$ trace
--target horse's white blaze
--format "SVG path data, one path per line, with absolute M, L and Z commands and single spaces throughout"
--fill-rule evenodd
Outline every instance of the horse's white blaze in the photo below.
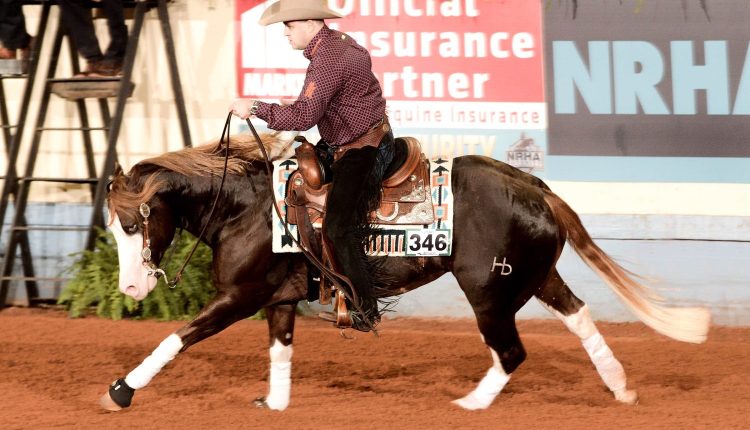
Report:
M 270 409 L 277 410 L 283 410 L 287 408 L 290 401 L 291 379 L 291 360 L 293 353 L 292 345 L 284 346 L 277 338 L 269 351 L 271 362 L 270 367 L 269 388 L 269 392 L 266 398 L 266 403 Z
M 626 403 L 633 404 L 637 402 L 637 393 L 632 390 L 627 390 L 627 379 L 623 366 L 615 357 L 596 327 L 590 315 L 587 305 L 582 306 L 577 313 L 566 316 L 548 306 L 544 302 L 539 301 L 546 309 L 561 320 L 569 330 L 580 338 L 583 346 L 606 386 L 613 392 L 617 400 Z
M 148 294 L 156 286 L 157 280 L 154 276 L 148 276 L 148 270 L 143 264 L 141 253 L 143 245 L 143 237 L 141 233 L 137 233 L 130 235 L 126 234 L 116 213 L 113 220 L 109 227 L 112 232 L 117 243 L 119 267 L 119 289 L 122 293 L 130 296 L 137 300 L 143 300 Z
M 470 410 L 487 409 L 510 379 L 510 375 L 506 374 L 500 362 L 498 354 L 491 348 L 489 348 L 493 359 L 493 365 L 475 389 L 464 397 L 451 402 L 465 409 Z
M 160 344 L 142 363 L 128 374 L 125 379 L 126 384 L 134 389 L 139 389 L 145 387 L 158 372 L 170 361 L 178 354 L 183 345 L 181 338 L 176 334 L 172 334 L 160 343 Z

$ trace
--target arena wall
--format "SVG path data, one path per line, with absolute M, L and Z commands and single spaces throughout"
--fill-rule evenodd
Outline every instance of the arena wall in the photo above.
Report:
M 740 26 L 742 34 L 722 34 L 717 28 L 723 22 L 750 21 L 750 11 L 741 0 L 711 2 L 711 22 L 707 22 L 697 2 L 689 2 L 682 19 L 681 1 L 647 2 L 637 13 L 637 1 L 616 2 L 623 8 L 616 13 L 657 18 L 674 13 L 704 39 L 727 40 L 733 71 L 727 74 L 734 113 L 709 115 L 703 90 L 698 90 L 696 114 L 660 115 L 657 122 L 642 112 L 605 115 L 591 113 L 595 102 L 584 98 L 581 87 L 576 89 L 577 112 L 571 117 L 555 101 L 554 40 L 573 28 L 589 28 L 581 38 L 597 39 L 597 28 L 586 26 L 586 19 L 594 20 L 599 2 L 579 1 L 576 20 L 571 17 L 571 2 L 559 2 L 542 11 L 545 22 L 545 68 L 549 126 L 540 129 L 424 128 L 395 125 L 396 134 L 418 135 L 431 155 L 483 154 L 513 162 L 512 146 L 520 139 L 531 138 L 543 154 L 543 164 L 534 171 L 579 213 L 595 239 L 605 249 L 678 304 L 707 304 L 714 312 L 716 322 L 723 324 L 749 324 L 750 316 L 750 273 L 747 269 L 750 244 L 750 144 L 743 127 L 720 136 L 731 136 L 733 153 L 721 154 L 722 140 L 697 142 L 672 141 L 661 154 L 628 140 L 636 155 L 625 153 L 615 138 L 604 151 L 594 146 L 597 127 L 617 127 L 618 123 L 636 135 L 640 119 L 650 124 L 652 135 L 661 123 L 670 130 L 690 122 L 748 124 L 743 105 L 733 98 L 750 87 L 750 57 L 748 25 Z M 169 8 L 193 141 L 199 143 L 218 136 L 229 104 L 239 94 L 237 59 L 242 41 L 240 20 L 234 0 L 216 0 L 204 2 L 175 1 Z M 155 12 L 149 12 L 139 46 L 134 75 L 135 93 L 128 102 L 119 144 L 120 162 L 126 169 L 141 159 L 182 147 L 159 25 Z M 465 317 L 471 312 L 453 278 L 448 275 L 431 285 L 404 296 L 397 309 L 399 315 Z M 34 187 L 29 217 L 45 223 L 66 223 L 87 218 L 88 190 L 80 186 Z M 593 314 L 599 319 L 623 321 L 632 319 L 600 281 L 566 249 L 559 268 L 575 293 L 591 304 Z M 80 137 L 73 133 L 48 133 L 43 140 L 37 170 L 47 176 L 85 176 Z M 83 238 L 41 235 L 31 237 L 44 251 L 35 254 L 47 274 L 59 274 L 69 263 L 69 258 L 58 258 L 83 247 Z M 55 98 L 50 105 L 47 126 L 76 125 L 75 105 Z M 5 89 L 12 115 L 21 97 L 21 82 Z M 547 314 L 532 303 L 522 310 L 521 317 L 541 317 Z M 36 28 L 38 8 L 26 6 L 29 30 Z M 15 287 L 10 299 L 23 303 L 23 288 Z M 96 22 L 102 43 L 106 43 L 106 24 Z M 104 139 L 95 140 L 98 159 L 104 155 Z M 56 296 L 61 284 L 42 291 L 43 295 Z M 66 61 L 61 61 L 60 77 L 70 73 Z M 29 122 L 34 123 L 37 105 L 31 105 Z M 570 132 L 577 120 L 585 130 Z M 635 36 L 620 35 L 621 40 L 639 39 Z M 26 127 L 26 144 L 33 127 Z M 582 54 L 582 64 L 593 67 Z M 90 112 L 97 113 L 97 106 L 91 103 Z M 54 9 L 51 22 L 56 22 L 57 13 Z M 660 138 L 669 143 L 669 135 Z

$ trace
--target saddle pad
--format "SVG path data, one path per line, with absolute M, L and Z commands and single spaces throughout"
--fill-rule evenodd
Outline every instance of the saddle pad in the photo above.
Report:
M 376 256 L 444 256 L 451 255 L 453 231 L 453 197 L 451 185 L 452 159 L 437 158 L 430 161 L 430 184 L 435 215 L 435 223 L 427 225 L 414 225 L 382 226 L 380 231 L 371 238 L 366 248 L 366 254 Z M 286 218 L 287 209 L 284 199 L 288 177 L 297 169 L 296 159 L 274 160 L 273 183 L 275 199 L 281 211 L 282 216 Z M 273 253 L 302 252 L 286 232 L 283 224 L 276 214 L 275 210 L 271 207 L 273 223 Z M 296 225 L 287 225 L 295 240 L 299 239 Z

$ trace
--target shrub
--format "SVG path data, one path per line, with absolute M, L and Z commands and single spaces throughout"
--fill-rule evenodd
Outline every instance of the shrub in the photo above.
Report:
M 159 279 L 157 286 L 141 303 L 121 293 L 118 288 L 118 257 L 116 243 L 111 233 L 99 230 L 94 250 L 82 252 L 69 271 L 73 276 L 61 294 L 57 302 L 66 307 L 71 317 L 78 317 L 86 313 L 92 305 L 96 305 L 96 314 L 101 317 L 118 320 L 124 317 L 147 318 L 157 318 L 163 320 L 188 319 L 192 317 L 214 296 L 215 290 L 211 281 L 211 269 L 212 253 L 210 248 L 203 243 L 199 245 L 184 272 L 181 282 L 173 289 L 168 288 L 163 279 Z M 168 275 L 173 276 L 179 268 L 196 242 L 196 238 L 188 233 L 183 231 L 181 238 L 176 240 L 166 254 L 168 260 L 161 263 L 167 265 L 162 267 Z

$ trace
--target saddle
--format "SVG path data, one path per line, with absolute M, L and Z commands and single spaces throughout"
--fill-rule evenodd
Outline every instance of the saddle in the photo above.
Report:
M 411 137 L 395 138 L 394 160 L 386 171 L 381 190 L 381 202 L 378 208 L 369 214 L 370 223 L 376 225 L 421 225 L 434 223 L 434 213 L 429 178 L 429 162 L 422 152 L 418 140 Z M 329 267 L 336 270 L 331 247 L 322 237 L 321 229 L 326 210 L 326 198 L 331 185 L 326 167 L 318 155 L 314 146 L 302 137 L 297 137 L 301 143 L 295 150 L 298 168 L 288 179 L 285 202 L 287 206 L 287 220 L 289 224 L 297 225 L 301 243 L 306 248 L 321 257 L 321 261 Z M 343 292 L 337 291 L 325 277 L 321 276 L 318 299 L 320 304 L 330 304 L 335 293 L 334 309 L 336 326 L 343 328 L 351 326 Z M 335 151 L 334 156 L 337 160 L 346 150 L 351 149 L 348 144 L 343 151 Z M 372 146 L 378 145 L 379 137 L 375 142 Z

